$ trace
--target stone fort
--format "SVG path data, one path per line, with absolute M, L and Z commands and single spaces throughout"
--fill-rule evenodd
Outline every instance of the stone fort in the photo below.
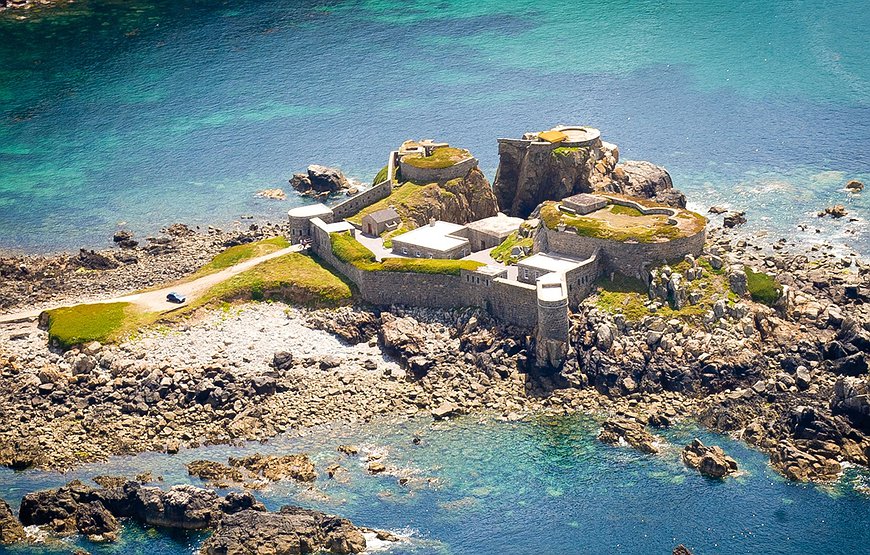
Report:
M 509 266 L 491 259 L 475 270 L 462 269 L 457 275 L 434 273 L 367 271 L 339 259 L 333 252 L 331 234 L 346 233 L 356 237 L 362 230 L 344 219 L 392 194 L 395 175 L 405 153 L 416 152 L 426 155 L 447 145 L 431 142 L 407 143 L 389 155 L 386 178 L 371 188 L 332 207 L 319 204 L 289 210 L 290 242 L 297 243 L 306 238 L 315 254 L 355 284 L 363 300 L 376 306 L 403 305 L 441 308 L 480 307 L 501 321 L 535 330 L 535 361 L 538 366 L 559 367 L 567 351 L 568 313 L 594 290 L 596 279 L 621 274 L 648 280 L 650 268 L 691 255 L 700 256 L 706 237 L 704 218 L 688 211 L 612 194 L 582 194 L 542 204 L 539 217 L 525 221 L 525 227 L 533 229 L 534 239 L 531 255 Z M 452 166 L 427 173 L 401 170 L 402 179 L 407 179 L 410 172 L 418 182 L 433 182 L 464 175 L 478 164 L 476 159 L 470 158 Z M 597 129 L 593 132 L 588 140 L 598 141 Z M 634 226 L 643 232 L 631 235 Z M 471 256 L 479 261 L 481 251 Z

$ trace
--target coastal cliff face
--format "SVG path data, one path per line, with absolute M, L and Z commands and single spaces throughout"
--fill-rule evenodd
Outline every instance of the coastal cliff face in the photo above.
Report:
M 586 147 L 553 147 L 534 144 L 513 142 L 499 142 L 500 161 L 493 188 L 501 210 L 513 216 L 528 217 L 540 203 L 549 200 L 558 200 L 579 193 L 592 193 L 598 191 L 614 192 L 651 200 L 683 209 L 686 205 L 685 194 L 674 188 L 671 178 L 666 169 L 645 161 L 627 161 L 619 164 L 619 151 L 616 145 L 602 142 Z
M 419 227 L 428 224 L 431 218 L 454 223 L 461 224 L 496 215 L 498 211 L 498 203 L 489 182 L 481 171 L 476 167 L 471 169 L 465 177 L 448 181 L 442 184 L 434 183 L 425 186 L 409 200 L 395 206 L 403 221 Z

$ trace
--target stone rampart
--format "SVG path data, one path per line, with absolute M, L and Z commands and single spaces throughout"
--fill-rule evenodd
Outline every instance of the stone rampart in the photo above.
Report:
M 418 183 L 443 183 L 450 180 L 465 177 L 472 169 L 478 165 L 478 160 L 472 156 L 445 168 L 422 168 L 414 166 L 401 160 L 399 162 L 401 178 L 404 181 L 412 181 Z
M 528 328 L 534 327 L 537 321 L 535 287 L 464 270 L 458 276 L 441 274 L 427 274 L 406 272 L 364 271 L 335 257 L 332 252 L 331 239 L 323 221 L 317 218 L 311 221 L 312 249 L 321 259 L 355 284 L 362 300 L 379 306 L 402 305 L 449 309 L 474 306 L 484 309 L 501 321 Z
M 560 231 L 544 228 L 546 235 L 546 247 L 551 252 L 582 258 L 588 258 L 600 251 L 602 260 L 602 273 L 616 272 L 643 279 L 648 268 L 669 261 L 681 259 L 688 253 L 698 257 L 702 252 L 706 236 L 706 229 L 689 236 L 676 238 L 663 242 L 647 243 L 623 242 L 579 235 L 569 231 Z
M 364 208 L 389 196 L 392 191 L 392 179 L 386 179 L 380 183 L 347 199 L 332 207 L 335 220 L 342 220 L 357 213 Z

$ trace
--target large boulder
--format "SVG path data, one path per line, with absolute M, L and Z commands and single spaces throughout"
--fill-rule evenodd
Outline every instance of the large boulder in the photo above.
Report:
M 723 450 L 717 446 L 706 446 L 697 438 L 684 448 L 682 455 L 682 459 L 685 464 L 690 467 L 699 470 L 700 474 L 715 478 L 722 478 L 737 471 L 738 466 L 735 460 L 725 454 Z
M 303 194 L 312 196 L 324 194 L 330 194 L 350 188 L 350 184 L 348 180 L 340 170 L 319 165 L 309 165 L 306 173 L 299 173 L 294 175 L 289 182 L 293 188 Z
M 25 541 L 26 534 L 22 525 L 13 513 L 9 505 L 2 499 L 0 499 L 0 544 L 10 544 Z
M 95 539 L 112 540 L 116 538 L 119 526 L 117 521 L 100 500 L 98 491 L 77 480 L 56 489 L 30 493 L 23 497 L 19 513 L 19 520 L 26 526 L 34 525 L 48 527 L 54 534 L 62 536 L 80 533 Z
M 650 199 L 656 202 L 679 208 L 686 208 L 686 198 L 684 194 L 673 187 L 673 183 L 669 174 L 664 168 L 647 161 L 634 161 L 628 160 L 617 165 L 613 177 L 613 182 L 619 186 L 618 192 L 635 197 Z
M 831 408 L 834 413 L 845 414 L 854 425 L 866 433 L 870 433 L 870 382 L 867 378 L 849 377 L 844 376 L 837 379 L 835 383 L 831 404 Z
M 295 555 L 323 551 L 339 554 L 360 553 L 366 549 L 366 541 L 361 531 L 348 520 L 294 507 L 284 507 L 277 514 L 254 510 L 243 510 L 224 517 L 213 534 L 203 545 L 200 551 L 201 555 L 237 555 L 267 553 L 274 555 Z
M 442 183 L 433 183 L 427 184 L 406 199 L 396 201 L 394 208 L 408 227 L 421 227 L 426 225 L 433 219 L 462 224 L 497 215 L 499 207 L 491 186 L 481 170 L 474 166 L 465 176 Z

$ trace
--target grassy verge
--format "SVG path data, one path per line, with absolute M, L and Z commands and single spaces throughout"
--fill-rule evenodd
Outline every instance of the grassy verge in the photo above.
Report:
M 350 284 L 338 274 L 328 269 L 313 257 L 297 253 L 292 253 L 262 262 L 246 271 L 213 286 L 186 309 L 191 310 L 214 302 L 244 300 L 275 300 L 308 306 L 333 306 L 346 303 L 351 299 L 352 293 Z
M 193 279 L 214 273 L 242 262 L 286 248 L 290 246 L 289 242 L 284 236 L 279 236 L 241 245 L 234 246 L 229 248 L 215 256 L 211 261 L 203 266 L 188 279 Z
M 514 247 L 526 247 L 531 248 L 533 245 L 533 237 L 521 237 L 519 233 L 515 231 L 508 236 L 501 244 L 493 249 L 490 253 L 493 259 L 506 264 L 514 264 L 523 257 L 512 255 L 512 251 Z
M 462 269 L 473 270 L 485 265 L 481 262 L 466 260 L 430 259 L 420 258 L 386 258 L 381 262 L 377 262 L 375 256 L 371 251 L 350 235 L 341 233 L 334 233 L 330 235 L 333 255 L 341 261 L 352 265 L 359 269 L 366 271 L 406 272 L 411 273 L 459 275 Z
M 64 307 L 46 311 L 45 316 L 50 342 L 65 350 L 74 346 L 95 341 L 106 343 L 116 341 L 150 319 L 156 318 L 156 315 L 143 314 L 130 303 L 118 302 L 120 303 L 103 303 L 85 304 L 69 307 Z
M 442 147 L 434 150 L 430 156 L 423 157 L 418 155 L 407 155 L 403 157 L 402 162 L 418 168 L 440 169 L 449 167 L 471 156 L 468 150 L 451 147 Z
M 745 271 L 747 278 L 747 287 L 753 301 L 772 306 L 779 300 L 782 294 L 782 286 L 776 282 L 774 278 L 762 272 L 754 272 L 747 267 Z
M 601 278 L 596 282 L 597 294 L 596 305 L 602 310 L 613 314 L 622 313 L 628 321 L 638 321 L 651 313 L 644 304 L 647 299 L 647 289 L 641 280 L 618 274 L 612 279 Z
M 642 212 L 636 208 L 628 206 L 614 204 L 610 206 L 610 210 L 612 213 L 634 217 L 639 217 L 644 216 Z
M 580 151 L 580 147 L 557 147 L 552 150 L 552 155 L 555 157 L 564 157 L 574 153 Z

